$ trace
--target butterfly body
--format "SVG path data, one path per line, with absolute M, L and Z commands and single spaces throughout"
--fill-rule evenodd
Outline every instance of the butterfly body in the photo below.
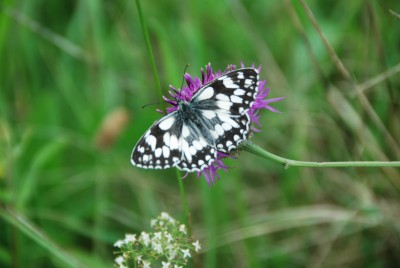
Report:
M 253 68 L 244 68 L 231 71 L 205 84 L 191 97 L 189 101 L 177 98 L 175 110 L 154 123 L 141 138 L 133 150 L 131 160 L 132 164 L 139 167 L 160 169 L 175 167 L 189 172 L 200 171 L 210 166 L 217 158 L 217 152 L 228 154 L 242 142 L 248 139 L 250 124 L 250 118 L 248 112 L 256 97 L 259 83 L 258 70 Z

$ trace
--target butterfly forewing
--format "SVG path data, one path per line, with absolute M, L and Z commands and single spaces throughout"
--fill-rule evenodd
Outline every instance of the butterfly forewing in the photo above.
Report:
M 134 165 L 144 168 L 168 168 L 174 166 L 185 171 L 199 171 L 210 166 L 215 160 L 217 156 L 217 151 L 228 153 L 235 149 L 242 141 L 247 139 L 250 122 L 248 111 L 255 99 L 257 93 L 259 77 L 257 69 L 247 68 L 232 71 L 208 83 L 198 90 L 189 102 L 182 101 L 178 105 L 178 109 L 155 122 L 152 126 L 141 138 L 133 150 L 131 161 Z
M 222 152 L 228 153 L 235 149 L 244 140 L 246 140 L 249 132 L 250 119 L 247 113 L 255 99 L 258 88 L 259 75 L 257 69 L 249 69 L 236 70 L 226 74 L 206 85 L 195 94 L 191 101 L 194 107 L 200 110 L 204 121 L 208 120 L 212 122 L 201 124 L 208 127 L 202 132 L 208 133 L 213 137 L 215 149 Z
M 245 69 L 240 69 L 232 71 L 212 81 L 204 86 L 192 97 L 191 102 L 203 105 L 205 109 L 209 109 L 211 110 L 216 109 L 227 110 L 231 114 L 242 114 L 248 110 L 252 104 L 257 93 L 259 77 L 258 70 L 251 68 L 247 68 Z

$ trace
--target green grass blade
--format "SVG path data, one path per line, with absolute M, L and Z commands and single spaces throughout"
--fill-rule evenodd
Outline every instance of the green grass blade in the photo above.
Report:
M 7 222 L 15 227 L 33 240 L 52 254 L 69 267 L 85 267 L 79 261 L 59 247 L 59 246 L 48 237 L 37 227 L 31 222 L 16 212 L 6 208 L 1 210 L 0 216 Z

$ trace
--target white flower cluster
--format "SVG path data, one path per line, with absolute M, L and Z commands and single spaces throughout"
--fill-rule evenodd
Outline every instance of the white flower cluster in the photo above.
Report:
M 151 220 L 151 227 L 153 231 L 149 233 L 143 231 L 139 236 L 132 234 L 126 234 L 124 239 L 115 242 L 113 246 L 119 248 L 118 256 L 115 258 L 116 267 L 123 268 L 133 267 L 135 262 L 138 267 L 149 268 L 153 265 L 157 265 L 154 267 L 160 267 L 157 263 L 162 265 L 162 268 L 181 268 L 188 263 L 188 259 L 192 256 L 190 251 L 194 251 L 198 253 L 201 249 L 199 241 L 192 242 L 188 234 L 186 226 L 180 223 L 173 218 L 166 212 L 162 212 L 157 218 Z

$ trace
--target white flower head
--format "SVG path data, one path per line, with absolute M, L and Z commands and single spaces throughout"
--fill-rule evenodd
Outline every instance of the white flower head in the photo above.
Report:
M 195 247 L 195 251 L 198 252 L 201 250 L 201 246 L 198 240 L 195 242 L 191 244 Z
M 124 262 L 125 260 L 123 256 L 117 256 L 119 257 L 115 258 L 115 263 L 119 265 L 119 266 L 124 265 Z
M 141 261 L 142 263 L 142 257 L 140 254 L 136 259 L 138 264 L 140 264 Z
M 175 219 L 171 217 L 168 213 L 164 212 L 162 212 L 160 218 L 161 216 L 161 219 L 165 220 L 173 224 L 175 223 Z
M 169 214 L 166 212 L 161 212 L 161 216 L 160 214 L 161 219 L 168 220 L 170 218 L 171 218 Z
M 150 237 L 148 233 L 144 232 L 142 232 L 140 238 L 140 240 L 145 244 L 143 245 L 148 246 L 150 243 Z
M 176 249 L 171 249 L 169 252 L 168 259 L 171 260 L 175 258 L 178 252 L 178 250 Z
M 150 268 L 151 266 L 150 267 L 150 262 L 143 260 L 143 268 Z
M 186 226 L 183 224 L 182 223 L 179 227 L 179 231 L 185 234 L 187 234 Z
M 161 240 L 161 237 L 162 233 L 161 232 L 157 232 L 155 233 L 154 234 L 154 239 Z
M 189 236 L 187 226 L 173 219 L 168 213 L 164 212 L 155 219 L 151 220 L 152 231 L 148 232 L 144 231 L 139 234 L 125 234 L 125 237 L 115 242 L 113 246 L 120 248 L 118 256 L 115 260 L 115 267 L 120 268 L 127 268 L 128 260 L 133 260 L 138 267 L 148 268 L 152 265 L 159 265 L 156 267 L 169 268 L 181 268 L 187 264 L 193 253 L 201 251 L 201 246 L 198 240 L 193 243 Z
M 183 253 L 183 257 L 186 258 L 192 257 L 191 256 L 189 250 L 190 249 L 184 249 L 186 250 L 181 249 L 182 253 Z
M 153 250 L 157 252 L 158 254 L 162 254 L 163 252 L 162 245 L 159 243 L 153 243 L 152 248 L 153 246 Z
M 162 262 L 162 268 L 169 268 L 170 267 L 170 263 L 168 262 Z
M 173 240 L 173 238 L 171 234 L 166 231 L 164 233 L 165 238 L 166 238 L 168 243 L 172 242 Z
M 114 247 L 116 247 L 121 248 L 125 243 L 125 241 L 123 240 L 118 240 L 114 243 Z
M 136 235 L 134 234 L 126 234 L 125 236 L 125 240 L 124 238 L 125 243 L 133 243 L 131 244 L 135 243 L 136 239 Z

